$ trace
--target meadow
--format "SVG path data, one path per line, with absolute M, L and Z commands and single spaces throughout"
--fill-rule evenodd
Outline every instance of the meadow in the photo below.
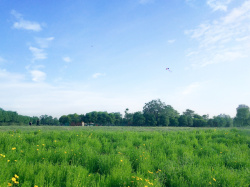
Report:
M 92 187 L 125 187 L 198 186 L 244 186 L 248 187 L 250 184 L 250 129 L 222 128 L 190 128 L 160 127 L 158 128 L 148 127 L 53 127 L 39 126 L 25 127 L 10 126 L 8 127 L 0 127 L 0 187 L 5 186 L 42 187 L 46 186 L 55 187 L 75 187 L 79 186 Z

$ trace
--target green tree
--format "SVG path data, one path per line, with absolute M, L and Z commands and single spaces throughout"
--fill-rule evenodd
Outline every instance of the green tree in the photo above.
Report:
M 69 125 L 70 121 L 68 116 L 64 115 L 60 117 L 59 120 L 60 124 L 67 125 Z
M 165 103 L 160 101 L 160 99 L 156 100 L 153 100 L 147 103 L 146 102 L 143 108 L 143 112 L 144 114 L 148 114 L 153 115 L 156 121 L 158 121 L 158 116 L 159 118 L 160 114 L 163 114 L 165 109 L 166 105 Z
M 133 125 L 138 126 L 143 126 L 145 123 L 145 118 L 143 114 L 141 113 L 143 112 L 135 112 L 133 115 Z
M 157 124 L 159 126 L 168 126 L 170 122 L 169 121 L 169 117 L 163 114 L 159 116 Z
M 183 112 L 183 116 L 184 115 L 188 116 L 192 118 L 194 117 L 195 113 L 193 110 L 188 109 L 187 108 L 185 112 Z
M 155 116 L 153 114 L 147 113 L 145 114 L 143 114 L 145 118 L 145 125 L 148 126 L 156 126 L 157 122 Z
M 189 126 L 188 123 L 188 117 L 186 115 L 182 115 L 178 118 L 179 126 Z
M 169 120 L 170 122 L 170 126 L 178 126 L 179 124 L 178 118 L 176 117 L 170 117 Z
M 114 113 L 113 112 L 114 118 L 114 124 L 117 125 L 121 125 L 122 123 L 122 114 L 118 112 Z
M 162 123 L 165 119 L 165 125 L 168 125 L 168 118 L 174 117 L 173 118 L 180 116 L 176 110 L 175 111 L 171 105 L 167 105 L 159 99 L 157 100 L 153 100 L 147 103 L 145 103 L 145 105 L 143 108 L 143 113 L 146 119 L 147 118 L 152 118 L 151 115 L 154 116 L 154 121 L 155 119 L 156 123 Z M 162 118 L 161 120 L 159 119 L 160 117 Z M 163 125 L 161 124 L 156 124 L 159 125 Z M 166 117 L 163 117 L 164 116 Z
M 127 125 L 132 125 L 133 121 L 133 114 L 131 113 L 129 113 L 129 109 L 127 108 L 126 107 L 124 119 L 124 124 Z
M 238 110 L 237 108 L 237 113 L 235 118 L 234 119 L 234 125 L 237 126 L 248 126 L 250 125 L 249 123 L 250 113 L 249 108 L 239 108 Z

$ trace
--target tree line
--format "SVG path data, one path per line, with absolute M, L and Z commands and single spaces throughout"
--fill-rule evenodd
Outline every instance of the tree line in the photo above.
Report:
M 16 112 L 10 111 L 6 111 L 1 108 L 0 109 L 0 124 L 1 126 L 16 125 L 29 125 L 30 123 L 33 125 L 60 125 L 59 120 L 56 118 L 52 118 L 54 117 L 46 115 L 42 115 L 39 117 L 34 116 L 32 117 L 28 116 L 20 115 Z
M 142 111 L 138 111 L 133 113 L 128 112 L 130 111 L 126 108 L 124 118 L 120 112 L 113 113 L 103 112 L 99 112 L 95 111 L 84 114 L 70 114 L 61 116 L 59 119 L 47 115 L 43 115 L 39 117 L 31 117 L 19 115 L 15 112 L 7 111 L 0 109 L 0 125 L 8 125 L 13 124 L 26 125 L 30 122 L 36 125 L 38 120 L 40 125 L 73 125 L 71 126 L 80 125 L 83 121 L 87 125 L 110 126 L 169 126 L 192 127 L 231 127 L 233 126 L 237 127 L 250 126 L 250 111 L 248 107 L 244 108 L 238 108 L 236 116 L 232 118 L 228 115 L 222 114 L 209 118 L 209 115 L 200 115 L 196 113 L 191 109 L 187 109 L 181 114 L 170 105 L 167 105 L 159 99 L 153 100 L 145 104 Z

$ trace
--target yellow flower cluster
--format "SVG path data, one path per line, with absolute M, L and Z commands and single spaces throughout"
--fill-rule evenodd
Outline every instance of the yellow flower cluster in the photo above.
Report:
M 5 158 L 5 155 L 1 154 L 0 155 L 1 157 Z
M 155 172 L 158 173 L 162 171 L 159 169 Z
M 19 182 L 17 181 L 19 177 L 16 173 L 14 176 L 14 177 L 11 178 L 11 182 L 7 184 L 9 185 L 7 186 L 11 186 L 15 184 L 19 184 Z
M 143 181 L 143 179 L 139 177 L 135 176 L 137 177 L 133 176 L 131 177 L 133 178 L 137 181 Z M 151 183 L 148 179 L 145 179 L 145 182 L 149 183 L 148 184 L 153 186 L 155 184 Z M 134 183 L 136 181 L 131 181 L 131 183 Z

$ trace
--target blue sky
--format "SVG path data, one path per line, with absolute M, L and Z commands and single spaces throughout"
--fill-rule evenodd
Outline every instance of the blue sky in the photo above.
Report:
M 208 113 L 210 117 L 224 113 L 234 117 L 236 113 L 236 107 L 240 104 L 250 105 L 250 0 L 111 0 L 107 1 L 95 0 L 66 0 L 56 1 L 40 0 L 34 1 L 0 0 L 0 107 L 6 110 L 16 111 L 20 114 L 32 116 L 38 116 L 46 114 L 56 117 L 72 113 L 84 114 L 92 111 L 123 112 L 127 107 L 131 112 L 142 111 L 144 104 L 154 99 L 160 99 L 181 113 L 188 108 L 201 115 Z M 172 72 L 166 71 L 167 66 Z

